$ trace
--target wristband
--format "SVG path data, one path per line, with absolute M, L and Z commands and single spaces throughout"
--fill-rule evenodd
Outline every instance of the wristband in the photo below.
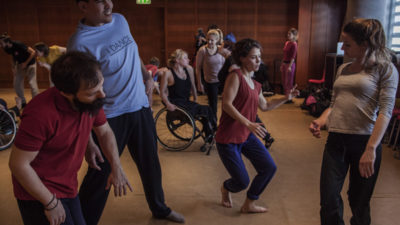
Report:
M 46 208 L 53 202 L 56 197 L 56 193 L 55 195 L 54 193 L 52 198 L 49 202 L 49 203 L 44 206 Z
M 58 206 L 59 200 L 60 199 L 56 199 L 56 203 L 54 207 L 53 205 L 53 207 L 48 209 L 49 208 L 45 208 L 46 211 L 50 211 L 54 209 Z

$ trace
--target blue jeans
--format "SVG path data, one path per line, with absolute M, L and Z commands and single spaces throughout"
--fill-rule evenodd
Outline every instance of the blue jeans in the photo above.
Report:
M 348 195 L 349 202 L 353 215 L 350 221 L 351 225 L 368 225 L 371 223 L 370 212 L 370 199 L 372 195 L 379 171 L 381 160 L 382 147 L 379 145 L 376 150 L 376 156 L 374 168 L 374 174 L 369 178 L 362 178 L 359 172 L 359 161 L 364 151 L 370 136 L 366 135 L 343 134 L 330 132 L 328 137 L 324 152 L 321 172 L 320 187 L 321 208 L 320 212 L 321 220 L 321 225 L 344 225 L 343 216 L 343 202 L 340 194 L 348 170 L 350 171 Z
M 46 225 L 50 224 L 44 213 L 44 206 L 38 201 L 17 200 L 19 208 L 23 221 L 24 225 Z M 74 198 L 70 198 L 58 199 L 61 201 L 57 204 L 62 204 L 65 210 L 66 216 L 65 222 L 61 225 L 86 225 L 84 218 L 83 217 L 79 198 L 78 196 Z
M 250 133 L 248 139 L 244 142 L 240 144 L 221 144 L 217 143 L 217 147 L 219 155 L 225 167 L 230 174 L 231 178 L 224 181 L 224 186 L 227 191 L 234 193 L 246 189 L 250 182 L 248 174 L 241 156 L 242 153 L 247 158 L 248 158 L 258 173 L 253 180 L 251 185 L 247 192 L 247 197 L 252 200 L 257 200 L 272 178 L 277 168 L 272 158 L 266 148 L 254 134 Z

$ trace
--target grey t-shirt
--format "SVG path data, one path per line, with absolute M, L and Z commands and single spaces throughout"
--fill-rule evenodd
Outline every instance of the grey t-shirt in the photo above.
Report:
M 349 134 L 360 134 L 371 135 L 377 116 L 377 112 L 390 118 L 393 110 L 398 82 L 398 70 L 391 64 L 392 69 L 385 74 L 373 73 L 366 73 L 364 70 L 358 73 L 352 74 L 344 74 L 343 70 L 352 63 L 347 63 L 340 66 L 337 73 L 337 78 L 333 86 L 333 93 L 330 107 L 331 111 L 327 122 L 329 132 L 335 132 Z

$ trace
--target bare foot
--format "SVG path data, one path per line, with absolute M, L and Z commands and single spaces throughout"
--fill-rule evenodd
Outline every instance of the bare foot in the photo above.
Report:
M 22 99 L 20 97 L 16 96 L 15 99 L 16 105 L 19 110 L 22 108 Z
M 222 186 L 221 189 L 222 198 L 221 202 L 222 206 L 226 207 L 227 208 L 232 208 L 232 201 L 230 192 L 223 187 L 225 186 Z
M 254 200 L 249 200 L 251 199 L 246 198 L 245 202 L 241 208 L 240 212 L 243 213 L 264 213 L 268 211 L 268 209 L 267 208 L 255 205 Z

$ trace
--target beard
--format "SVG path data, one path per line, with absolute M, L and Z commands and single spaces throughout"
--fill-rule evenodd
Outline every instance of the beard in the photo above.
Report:
M 91 103 L 84 103 L 78 100 L 79 99 L 75 96 L 73 99 L 73 102 L 76 108 L 82 113 L 87 112 L 91 115 L 97 115 L 99 111 L 103 106 L 105 103 L 105 98 L 99 98 L 94 101 Z

